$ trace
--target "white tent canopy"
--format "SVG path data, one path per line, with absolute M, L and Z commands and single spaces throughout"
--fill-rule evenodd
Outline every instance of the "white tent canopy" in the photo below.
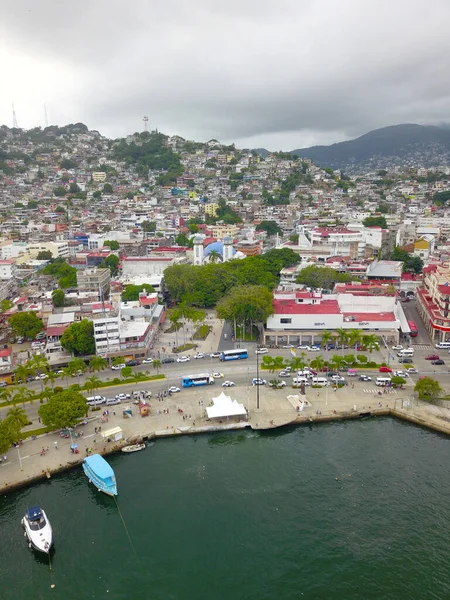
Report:
M 223 392 L 217 397 L 212 399 L 213 401 L 213 406 L 206 407 L 208 418 L 222 418 L 234 416 L 243 416 L 247 415 L 247 411 L 243 405 L 232 399 Z

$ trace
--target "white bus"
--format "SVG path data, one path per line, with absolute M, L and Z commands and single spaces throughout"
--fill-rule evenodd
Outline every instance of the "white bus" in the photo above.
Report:
M 222 351 L 221 355 L 220 356 L 220 361 L 234 360 L 241 359 L 247 359 L 248 357 L 248 350 L 246 349 L 236 349 L 232 350 L 228 350 Z

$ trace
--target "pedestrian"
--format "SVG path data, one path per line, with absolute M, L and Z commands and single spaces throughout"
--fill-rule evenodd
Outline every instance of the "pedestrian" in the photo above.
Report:
M 7 455 L 4 455 L 3 459 L 6 463 L 7 459 Z
M 54 441 L 54 448 L 57 449 L 58 447 L 58 442 L 56 441 Z
M 94 429 L 95 433 L 97 433 L 98 429 L 96 426 Z
M 115 410 L 113 410 L 113 414 L 115 417 L 116 413 Z
M 42 418 L 38 417 L 38 422 L 41 423 L 41 419 Z

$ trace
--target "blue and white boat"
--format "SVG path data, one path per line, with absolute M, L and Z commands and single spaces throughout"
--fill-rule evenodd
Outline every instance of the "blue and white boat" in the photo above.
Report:
M 86 457 L 83 462 L 83 469 L 90 482 L 96 486 L 98 490 L 103 492 L 110 496 L 114 496 L 118 494 L 114 471 L 105 459 L 100 454 L 94 454 L 94 455 Z
M 25 515 L 21 522 L 25 530 L 24 534 L 28 539 L 29 547 L 48 554 L 49 553 L 53 543 L 52 534 L 52 527 L 44 511 L 38 505 L 27 510 Z

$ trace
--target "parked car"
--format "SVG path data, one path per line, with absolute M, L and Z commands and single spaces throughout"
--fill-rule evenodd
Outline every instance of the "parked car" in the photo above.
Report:
M 291 349 L 295 347 L 294 345 L 290 344 L 286 344 L 282 345 L 282 348 L 285 349 Z
M 235 383 L 232 381 L 227 380 L 222 383 L 222 387 L 230 387 L 235 386 Z
M 392 373 L 392 369 L 389 367 L 385 366 L 381 366 L 379 369 L 379 372 L 388 373 Z
M 133 359 L 126 362 L 126 366 L 129 367 L 136 366 L 140 364 L 138 359 Z
M 309 351 L 310 349 L 310 345 L 298 345 L 297 348 L 298 349 Z
M 176 359 L 177 361 L 177 363 L 183 363 L 191 361 L 189 356 L 181 356 Z
M 41 374 L 36 376 L 35 379 L 36 381 L 43 380 L 44 380 L 49 376 L 45 373 L 41 373 Z
M 310 352 L 319 352 L 321 350 L 320 346 L 319 346 L 313 345 L 315 346 L 311 346 L 309 349 Z
M 444 365 L 445 363 L 445 361 L 441 359 L 435 359 L 437 360 L 432 360 L 431 363 L 433 365 Z
M 213 352 L 208 355 L 212 358 L 219 358 L 221 356 L 221 352 Z
M 335 344 L 329 344 L 327 345 L 326 346 L 326 350 L 332 350 L 336 349 L 336 348 Z
M 338 373 L 334 371 L 328 371 L 326 375 L 328 376 L 326 377 L 331 377 L 338 376 Z
M 255 352 L 255 354 L 261 355 L 262 354 L 266 354 L 268 353 L 268 349 L 266 348 L 258 348 Z
M 148 358 L 143 359 L 142 364 L 149 364 L 153 363 L 153 358 L 148 357 Z
M 7 386 L 7 382 L 3 380 L 1 381 L 0 382 L 0 388 L 6 387 Z
M 24 343 L 24 339 L 23 337 L 19 337 L 18 339 L 17 337 L 17 344 L 20 344 Z
M 182 390 L 178 387 L 176 386 L 172 386 L 168 388 L 168 392 L 171 393 L 177 393 L 181 391 Z
M 398 352 L 399 351 L 403 350 L 403 346 L 401 345 L 393 345 L 392 348 L 393 350 Z
M 406 364 L 407 363 L 413 363 L 413 359 L 408 357 L 401 357 L 403 358 L 399 358 L 398 361 L 400 363 Z
M 121 370 L 121 369 L 126 367 L 126 364 L 124 363 L 119 363 L 121 364 L 113 365 L 112 364 L 111 369 L 114 370 Z
M 404 371 L 397 370 L 393 372 L 393 376 L 406 378 L 408 377 L 408 373 Z
M 291 377 L 291 372 L 287 370 L 283 370 L 279 372 L 279 377 Z
M 267 383 L 268 382 L 264 379 L 258 378 L 253 378 L 252 380 L 252 384 L 253 386 L 262 385 L 266 385 Z
M 161 364 L 165 364 L 174 363 L 175 361 L 176 360 L 172 357 L 166 357 L 161 360 Z
M 120 404 L 121 400 L 117 398 L 107 398 L 106 401 L 106 405 L 113 405 Z
M 406 369 L 406 372 L 409 374 L 417 374 L 418 372 L 418 370 L 417 369 L 413 367 L 410 367 Z
M 206 358 L 205 354 L 200 352 L 194 355 L 194 359 L 201 359 Z
M 35 340 L 41 340 L 46 338 L 47 336 L 45 332 L 39 332 L 36 336 Z
M 225 377 L 224 376 L 222 373 L 218 372 L 215 372 L 211 374 L 212 377 L 216 379 L 221 378 Z
M 370 376 L 362 374 L 362 375 L 359 376 L 359 381 L 369 382 L 373 380 L 372 379 Z
M 433 354 L 432 354 L 425 357 L 425 360 L 431 360 L 429 361 L 438 360 L 440 359 L 439 355 Z
M 277 389 L 281 388 L 286 387 L 286 382 L 282 380 L 272 380 L 274 381 L 269 381 L 268 385 L 273 388 Z
M 129 400 L 131 399 L 131 395 L 128 393 L 120 393 L 115 396 L 115 399 L 117 399 L 120 401 L 125 400 Z

